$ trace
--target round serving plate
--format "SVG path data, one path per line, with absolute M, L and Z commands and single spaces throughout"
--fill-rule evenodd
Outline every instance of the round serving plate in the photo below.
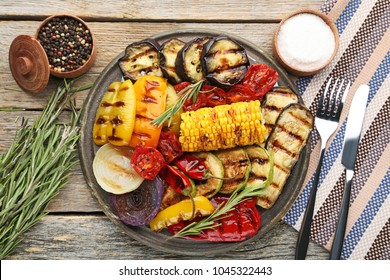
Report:
M 253 237 L 241 242 L 217 243 L 176 238 L 172 238 L 170 234 L 164 231 L 156 233 L 150 230 L 148 226 L 136 227 L 128 226 L 121 222 L 114 212 L 109 202 L 109 194 L 99 187 L 92 170 L 92 164 L 95 154 L 99 147 L 94 144 L 92 134 L 95 116 L 101 100 L 106 90 L 112 82 L 122 80 L 122 74 L 117 63 L 118 59 L 124 55 L 124 51 L 106 66 L 95 82 L 83 106 L 81 120 L 81 135 L 79 145 L 79 154 L 81 165 L 86 181 L 105 214 L 111 219 L 113 223 L 125 232 L 130 237 L 146 245 L 158 250 L 175 254 L 194 256 L 216 255 L 230 251 L 261 238 L 268 230 L 284 216 L 296 198 L 303 183 L 307 170 L 310 153 L 310 142 L 303 150 L 280 196 L 272 208 L 267 210 L 258 208 L 262 216 L 262 224 L 258 233 Z M 299 98 L 299 102 L 303 102 L 294 84 L 280 67 L 258 47 L 244 39 L 237 36 L 212 30 L 193 29 L 181 29 L 158 34 L 152 37 L 161 44 L 170 38 L 177 38 L 186 42 L 198 37 L 226 35 L 237 41 L 246 49 L 251 64 L 264 63 L 276 70 L 279 74 L 278 86 L 288 86 L 296 92 Z

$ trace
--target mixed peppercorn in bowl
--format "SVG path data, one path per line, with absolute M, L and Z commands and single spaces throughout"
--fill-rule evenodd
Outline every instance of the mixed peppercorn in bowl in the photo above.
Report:
M 96 43 L 93 34 L 85 22 L 81 18 L 72 15 L 62 14 L 60 15 L 54 15 L 47 18 L 42 22 L 38 28 L 35 36 L 44 49 L 49 61 L 50 71 L 51 75 L 62 78 L 75 78 L 85 73 L 91 68 L 95 61 L 96 57 Z

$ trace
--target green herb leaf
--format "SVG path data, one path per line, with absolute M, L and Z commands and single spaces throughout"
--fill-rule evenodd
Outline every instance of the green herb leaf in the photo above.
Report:
M 175 105 L 168 109 L 158 117 L 154 119 L 151 123 L 156 125 L 161 126 L 168 120 L 168 125 L 169 127 L 171 123 L 174 116 L 183 106 L 186 101 L 192 98 L 194 103 L 197 99 L 200 91 L 204 82 L 205 81 L 201 80 L 194 84 L 191 84 L 185 88 L 181 90 L 178 94 L 180 97 L 178 101 Z

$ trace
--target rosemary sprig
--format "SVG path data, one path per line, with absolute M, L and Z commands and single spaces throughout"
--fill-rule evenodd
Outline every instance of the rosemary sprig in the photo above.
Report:
M 184 237 L 190 235 L 199 235 L 202 230 L 211 229 L 218 226 L 218 221 L 226 216 L 226 214 L 242 201 L 251 197 L 255 197 L 261 195 L 266 187 L 272 182 L 273 176 L 274 164 L 273 155 L 270 155 L 268 151 L 264 149 L 268 157 L 269 161 L 269 169 L 268 173 L 267 180 L 262 184 L 258 186 L 249 188 L 245 188 L 241 191 L 239 190 L 235 190 L 228 199 L 226 203 L 218 205 L 212 214 L 208 216 L 197 222 L 191 223 L 176 233 L 173 237 Z
M 185 102 L 191 98 L 192 98 L 194 102 L 195 102 L 201 89 L 204 82 L 202 79 L 194 84 L 191 84 L 185 88 L 181 90 L 178 94 L 180 97 L 178 101 L 175 105 L 168 109 L 158 117 L 154 119 L 151 123 L 156 125 L 161 126 L 167 121 L 168 121 L 168 125 L 169 127 L 171 123 L 174 116 L 183 106 Z
M 68 181 L 69 171 L 77 162 L 75 152 L 79 134 L 78 122 L 80 114 L 76 108 L 72 97 L 75 90 L 71 87 L 75 80 L 64 80 L 63 84 L 59 85 L 40 114 L 30 126 L 27 119 L 22 119 L 21 125 L 17 132 L 13 141 L 7 151 L 0 155 L 0 259 L 3 259 L 14 251 L 16 245 L 22 241 L 24 233 L 39 221 L 46 213 L 45 208 L 51 200 Z M 70 108 L 70 119 L 68 123 L 59 123 L 58 118 L 65 108 Z M 82 90 L 90 88 L 90 86 L 76 88 Z

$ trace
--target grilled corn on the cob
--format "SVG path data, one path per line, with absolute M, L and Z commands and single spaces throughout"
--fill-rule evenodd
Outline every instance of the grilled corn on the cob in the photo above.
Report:
M 255 101 L 234 103 L 227 105 L 220 105 L 212 108 L 208 107 L 202 108 L 195 111 L 189 111 L 181 114 L 182 122 L 180 126 L 180 135 L 179 140 L 182 145 L 182 150 L 187 152 L 206 151 L 230 148 L 237 146 L 243 146 L 255 144 L 263 144 L 267 131 L 263 123 L 263 119 L 261 113 L 260 102 L 256 99 Z

